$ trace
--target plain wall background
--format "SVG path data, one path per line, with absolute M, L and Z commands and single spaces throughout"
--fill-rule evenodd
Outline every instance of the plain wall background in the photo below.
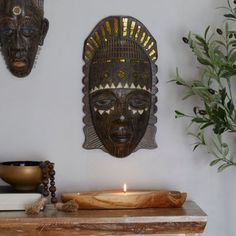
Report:
M 66 191 L 85 191 L 102 190 L 112 188 L 120 189 L 125 181 L 129 188 L 165 188 L 186 191 L 190 200 L 194 200 L 210 217 L 204 236 L 236 236 L 236 206 L 235 202 L 236 192 L 236 169 L 232 167 L 219 175 L 215 169 L 208 166 L 211 158 L 205 151 L 199 150 L 192 152 L 191 139 L 186 134 L 187 121 L 174 119 L 174 109 L 189 111 L 193 108 L 187 103 L 181 102 L 182 90 L 174 84 L 166 83 L 175 76 L 175 67 L 179 67 L 186 78 L 193 78 L 197 75 L 196 62 L 190 51 L 182 42 L 181 38 L 190 30 L 201 34 L 208 25 L 221 26 L 223 21 L 223 12 L 215 8 L 226 4 L 224 0 L 175 0 L 171 1 L 161 0 L 116 0 L 45 0 L 45 16 L 50 20 L 50 28 L 36 66 L 28 78 L 22 79 L 14 78 L 6 68 L 5 63 L 0 56 L 0 161 L 21 160 L 44 160 L 48 159 L 56 163 L 56 182 L 59 192 Z M 158 65 L 159 69 L 158 75 L 159 79 L 157 137 L 158 149 L 152 150 L 141 150 L 124 159 L 117 159 L 112 157 L 100 150 L 87 151 L 82 148 L 84 137 L 83 131 L 82 92 L 82 58 L 83 44 L 85 39 L 96 24 L 103 18 L 110 15 L 130 15 L 135 17 L 145 24 L 157 41 L 159 53 Z

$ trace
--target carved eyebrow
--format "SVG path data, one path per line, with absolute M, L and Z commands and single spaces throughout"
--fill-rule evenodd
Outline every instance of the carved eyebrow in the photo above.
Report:
M 24 16 L 23 18 L 22 16 L 21 22 L 26 23 L 33 23 L 31 22 L 38 24 L 36 23 L 40 23 L 40 21 L 35 17 Z M 7 16 L 5 17 L 0 18 L 0 24 L 4 24 L 5 23 L 10 24 L 8 23 L 15 24 L 16 24 L 16 20 L 14 18 Z
M 3 17 L 1 17 L 0 20 L 0 24 L 4 22 L 4 21 L 8 22 L 9 21 L 12 23 L 14 23 L 14 18 L 7 16 Z
M 31 22 L 36 23 L 40 23 L 40 19 L 39 21 L 38 18 L 33 16 L 32 17 L 26 16 L 24 16 L 21 21 L 25 23 L 33 23 Z
M 2 28 L 7 27 L 11 27 L 9 28 L 15 29 L 17 26 L 16 22 L 13 18 L 7 17 L 3 17 L 5 18 L 0 18 L 0 27 Z

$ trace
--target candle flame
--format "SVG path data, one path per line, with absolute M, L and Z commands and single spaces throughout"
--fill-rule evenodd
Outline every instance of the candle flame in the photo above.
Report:
M 123 192 L 126 193 L 127 191 L 127 184 L 124 184 L 123 187 Z

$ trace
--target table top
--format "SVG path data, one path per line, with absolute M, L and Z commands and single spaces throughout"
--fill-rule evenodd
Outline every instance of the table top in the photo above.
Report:
M 171 221 L 177 222 L 181 221 L 182 222 L 198 221 L 205 222 L 207 221 L 207 217 L 205 213 L 195 203 L 191 201 L 186 201 L 182 208 L 154 208 L 140 209 L 106 210 L 80 210 L 77 212 L 71 213 L 67 213 L 59 211 L 56 211 L 53 205 L 47 205 L 44 211 L 40 212 L 40 214 L 36 216 L 30 216 L 26 215 L 24 211 L 0 211 L 0 224 L 6 222 L 18 222 L 16 221 L 26 222 L 30 221 L 50 219 L 50 221 L 67 220 L 69 218 L 70 222 L 74 220 L 81 223 L 103 223 L 107 222 L 112 223 L 126 223 L 128 218 L 130 222 L 144 222 L 167 222 Z
M 36 216 L 29 216 L 20 211 L 8 211 L 0 212 L 0 233 L 3 230 L 18 230 L 23 227 L 24 231 L 31 230 L 36 230 L 42 232 L 45 230 L 48 232 L 59 228 L 64 232 L 70 233 L 73 235 L 72 231 L 79 230 L 84 232 L 84 235 L 92 235 L 88 233 L 97 229 L 103 235 L 110 235 L 103 232 L 108 230 L 109 234 L 111 229 L 118 232 L 117 230 L 124 232 L 123 235 L 128 235 L 131 233 L 138 232 L 142 229 L 142 234 L 159 233 L 202 233 L 207 223 L 207 216 L 193 201 L 188 201 L 180 208 L 161 208 L 118 210 L 80 210 L 74 213 L 67 213 L 58 211 L 51 205 L 46 206 L 45 210 Z M 112 235 L 119 235 L 119 234 L 114 233 L 113 230 Z M 101 235 L 96 233 L 95 235 Z

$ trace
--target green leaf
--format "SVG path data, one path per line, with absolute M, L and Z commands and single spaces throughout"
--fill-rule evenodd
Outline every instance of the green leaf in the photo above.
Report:
M 236 44 L 236 40 L 231 40 L 228 45 L 229 46 L 234 45 L 232 44 Z
M 213 32 L 208 39 L 207 42 L 209 44 L 213 38 L 215 34 Z
M 194 152 L 201 144 L 202 143 L 200 143 L 199 143 L 195 145 L 193 149 Z
M 193 122 L 200 123 L 204 123 L 208 121 L 209 120 L 203 119 L 205 118 L 195 117 L 197 118 L 193 118 L 192 121 Z
M 231 55 L 236 49 L 236 47 L 235 49 L 234 47 L 230 49 L 228 53 L 229 56 L 231 56 Z
M 211 66 L 213 65 L 209 62 L 211 61 L 207 61 L 209 60 L 203 58 L 197 57 L 197 59 L 199 62 L 200 63 L 204 65 L 208 65 Z
M 225 24 L 225 30 L 227 37 L 229 33 L 229 25 L 227 21 Z M 234 18 L 234 15 L 233 16 Z
M 212 139 L 214 146 L 219 153 L 222 153 L 222 149 L 220 148 L 222 148 L 221 143 L 221 138 L 219 135 L 215 136 L 214 135 L 213 141 Z
M 218 7 L 215 9 L 224 9 L 230 11 L 231 11 L 231 8 L 227 7 Z
M 204 35 L 205 40 L 206 40 L 208 32 L 210 28 L 210 24 L 206 29 Z
M 198 35 L 195 35 L 195 37 L 202 45 L 206 45 L 206 43 L 205 39 Z
M 184 100 L 185 100 L 190 97 L 194 95 L 195 95 L 191 90 L 190 91 L 186 93 L 186 95 L 181 99 Z
M 227 0 L 228 7 L 230 8 L 230 12 L 232 8 L 231 6 L 230 1 L 231 0 Z
M 215 40 L 215 42 L 225 47 L 226 47 L 226 44 L 224 42 L 217 40 Z
M 209 122 L 204 125 L 200 127 L 200 129 L 204 129 L 214 124 L 214 122 Z
M 234 110 L 234 103 L 233 105 L 232 100 L 228 100 L 230 101 L 227 103 L 227 106 L 229 110 L 229 115 L 233 115 L 232 114 Z
M 222 146 L 222 150 L 223 152 L 222 153 L 225 158 L 227 156 L 229 152 L 229 148 L 227 144 L 225 143 L 223 143 Z
M 234 18 L 236 17 L 232 14 L 224 14 L 225 17 L 230 18 Z
M 209 114 L 211 113 L 211 107 L 210 109 L 211 103 L 209 103 L 209 105 L 205 102 L 204 104 L 206 112 Z
M 223 121 L 225 119 L 226 115 L 225 109 L 224 111 L 222 108 L 219 108 L 217 112 L 218 117 L 222 119 Z
M 235 75 L 236 75 L 236 71 L 227 71 L 221 74 L 222 79 L 223 78 L 226 78 L 227 79 Z
M 179 81 L 176 81 L 176 84 L 179 85 L 183 85 L 185 84 Z
M 229 62 L 230 60 L 233 64 L 236 60 L 236 51 L 234 51 L 229 58 Z
M 226 96 L 227 96 L 226 89 L 227 88 L 222 88 L 224 89 L 220 90 L 220 92 L 222 104 L 224 104 Z
M 218 159 L 216 159 L 212 161 L 212 162 L 208 165 L 213 166 L 217 164 L 221 161 L 223 160 L 220 158 Z
M 218 172 L 221 172 L 227 168 L 233 165 L 229 163 L 226 163 L 222 165 L 218 168 Z
M 175 114 L 176 114 L 175 118 L 185 117 L 188 116 L 183 113 L 179 111 L 175 110 Z
M 176 82 L 177 85 L 180 85 L 187 86 L 186 80 L 185 82 L 180 76 L 178 68 L 176 68 L 176 79 L 169 81 L 172 82 Z

